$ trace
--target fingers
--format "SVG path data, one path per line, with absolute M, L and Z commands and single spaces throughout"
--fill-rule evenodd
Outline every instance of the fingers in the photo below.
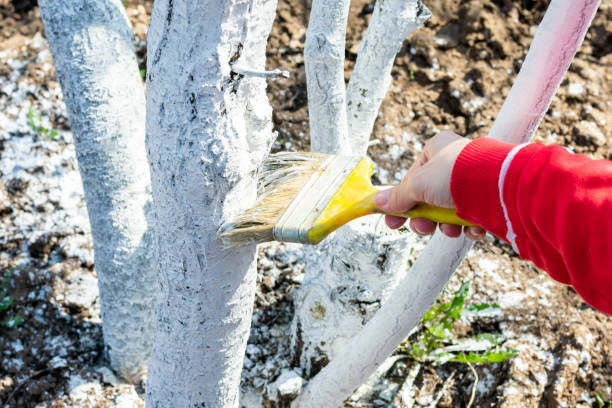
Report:
M 449 237 L 454 238 L 461 236 L 462 231 L 470 239 L 476 241 L 481 240 L 485 237 L 486 232 L 483 228 L 476 226 L 466 227 L 464 228 L 458 225 L 450 224 L 439 224 L 439 227 L 442 232 Z M 430 235 L 434 233 L 438 224 L 429 220 L 421 218 L 415 218 L 410 220 L 409 225 L 412 231 L 420 235 Z M 386 216 L 387 225 L 393 228 L 398 228 L 405 223 L 405 219 L 393 216 Z M 391 217 L 394 220 L 390 220 Z
M 462 227 L 458 225 L 450 224 L 440 224 L 440 230 L 447 236 L 451 238 L 457 238 L 461 236 L 462 231 Z
M 435 222 L 426 219 L 420 218 L 411 219 L 409 224 L 411 229 L 416 233 L 420 235 L 429 235 L 434 233 L 437 225 Z
M 403 217 L 394 216 L 390 215 L 386 215 L 385 217 L 385 221 L 387 226 L 392 229 L 396 229 L 401 227 L 405 223 L 407 219 Z
M 464 228 L 464 232 L 465 234 L 468 238 L 476 241 L 484 239 L 486 232 L 483 228 L 476 226 L 472 226 L 474 227 L 468 227 Z
M 440 133 L 428 140 L 423 149 L 423 155 L 426 161 L 433 156 L 438 153 L 450 144 L 458 140 L 464 140 L 465 138 L 453 132 L 449 131 L 441 131 Z

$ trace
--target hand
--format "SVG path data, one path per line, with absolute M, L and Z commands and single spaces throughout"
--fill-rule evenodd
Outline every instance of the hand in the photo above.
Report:
M 390 189 L 378 193 L 375 198 L 376 205 L 382 210 L 392 212 L 400 212 L 409 211 L 418 201 L 441 207 L 450 208 L 456 208 L 452 199 L 450 188 L 451 176 L 454 164 L 461 150 L 471 141 L 450 131 L 443 131 L 428 141 L 425 145 L 422 152 L 410 168 L 399 185 Z M 436 230 L 436 223 L 425 219 L 416 218 L 410 220 L 410 228 L 415 232 L 421 235 L 430 235 Z M 462 226 L 451 224 L 440 224 L 440 230 L 449 237 L 460 237 L 462 230 Z M 485 237 L 485 231 L 479 227 L 465 227 L 464 232 L 467 237 L 474 240 L 479 240 Z M 406 218 L 386 215 L 386 224 L 393 229 L 399 228 L 405 223 Z

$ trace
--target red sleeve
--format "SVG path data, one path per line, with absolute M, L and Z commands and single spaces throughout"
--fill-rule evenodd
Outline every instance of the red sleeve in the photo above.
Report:
M 570 153 L 560 146 L 546 146 L 536 143 L 525 145 L 515 145 L 487 138 L 471 141 L 462 151 L 456 161 L 451 178 L 451 192 L 459 216 L 481 226 L 511 244 L 521 257 L 532 261 L 559 282 L 572 285 L 585 301 L 612 316 L 612 161 L 592 160 L 585 156 Z

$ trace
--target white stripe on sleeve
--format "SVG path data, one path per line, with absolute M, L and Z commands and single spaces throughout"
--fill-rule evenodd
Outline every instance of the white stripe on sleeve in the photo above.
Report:
M 520 254 L 516 242 L 516 235 L 509 217 L 507 208 L 503 198 L 503 190 L 505 178 L 509 167 L 513 159 L 518 152 L 529 143 L 525 143 L 516 146 L 509 152 L 502 165 L 499 176 L 498 183 L 499 197 L 500 201 L 503 211 L 506 223 L 507 228 L 507 232 L 506 237 L 509 242 L 516 253 L 520 256 Z

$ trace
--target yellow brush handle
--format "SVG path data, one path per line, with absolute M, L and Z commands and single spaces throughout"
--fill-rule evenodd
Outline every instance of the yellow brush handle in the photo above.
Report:
M 385 214 L 398 216 L 408 218 L 424 218 L 437 223 L 453 224 L 465 226 L 474 226 L 474 224 L 468 222 L 458 217 L 455 209 L 444 208 L 430 205 L 425 203 L 418 203 L 417 205 L 407 212 L 403 213 L 391 213 L 385 212 Z
M 463 226 L 475 226 L 475 225 L 464 220 L 457 216 L 455 209 L 444 208 L 420 202 L 410 210 L 404 213 L 393 213 L 381 211 L 376 208 L 376 212 L 408 218 L 423 218 L 438 223 L 462 225 Z M 393 186 L 374 186 L 372 191 L 381 191 L 392 187 Z M 373 201 L 373 195 L 371 198 L 371 203 L 375 208 L 376 206 Z
M 377 208 L 374 198 L 376 193 L 390 187 L 384 186 L 372 186 L 371 179 L 372 163 L 370 159 L 364 157 L 346 178 L 330 200 L 325 209 L 321 210 L 319 215 L 307 229 L 307 243 L 316 244 L 336 229 L 354 219 L 371 214 L 382 213 L 409 218 L 425 218 L 438 223 L 445 223 L 466 226 L 474 226 L 458 217 L 455 210 L 433 206 L 423 203 L 419 203 L 409 211 L 404 213 L 386 213 Z M 315 194 L 321 194 L 315 190 Z

